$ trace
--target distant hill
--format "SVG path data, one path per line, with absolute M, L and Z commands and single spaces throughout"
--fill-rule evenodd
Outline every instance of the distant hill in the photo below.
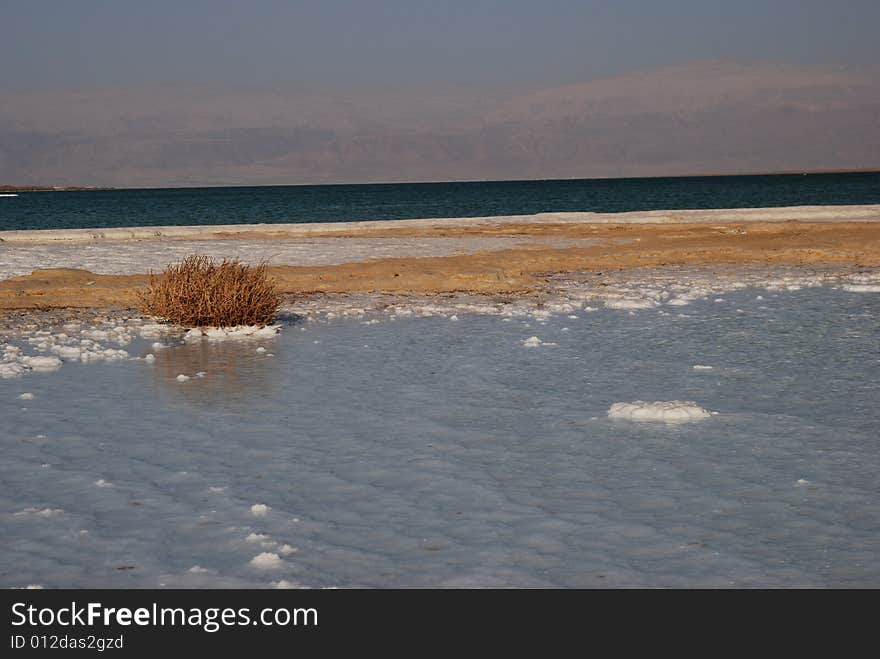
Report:
M 0 93 L 0 179 L 37 184 L 52 181 L 59 185 L 136 186 L 312 183 L 639 176 L 760 171 L 793 171 L 874 168 L 880 166 L 880 76 L 877 71 L 832 70 L 729 62 L 701 62 L 546 89 L 480 89 L 468 87 L 380 90 L 324 90 L 288 87 L 221 88 L 205 86 L 168 86 L 122 90 Z

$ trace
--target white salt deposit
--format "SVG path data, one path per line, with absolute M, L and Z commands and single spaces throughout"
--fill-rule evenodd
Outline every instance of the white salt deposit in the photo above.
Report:
M 19 359 L 24 365 L 37 372 L 51 372 L 60 369 L 62 365 L 62 361 L 58 357 L 50 356 L 24 356 Z
M 875 285 L 863 284 L 847 284 L 842 286 L 843 290 L 850 292 L 867 293 L 880 293 L 880 284 Z
M 174 330 L 173 326 L 155 323 L 147 323 L 140 326 L 138 330 L 139 336 L 144 339 L 151 339 L 160 338 Z
M 49 517 L 54 517 L 63 514 L 65 510 L 58 508 L 53 508 L 45 507 L 47 508 L 30 507 L 13 514 L 18 517 L 25 516 L 33 516 L 46 518 Z
M 241 326 L 222 328 L 215 327 L 195 328 L 187 331 L 183 338 L 186 341 L 195 341 L 204 339 L 211 340 L 265 339 L 274 337 L 281 330 L 281 325 L 275 324 L 264 326 Z
M 18 398 L 24 400 L 30 400 L 34 399 L 34 394 L 29 392 L 26 392 L 19 395 Z
M 185 382 L 191 379 L 190 376 L 188 376 L 184 374 L 180 374 L 176 376 L 176 380 L 179 382 Z
M 697 364 L 692 366 L 692 369 L 696 371 L 702 371 L 713 370 L 713 366 L 709 365 L 705 365 Z
M 262 544 L 271 541 L 271 537 L 269 535 L 261 533 L 251 533 L 245 538 L 246 542 L 253 543 L 258 543 Z
M 542 341 L 536 336 L 531 336 L 523 341 L 523 347 L 530 348 L 538 347 L 542 345 Z
M 649 309 L 658 306 L 658 301 L 646 298 L 635 298 L 631 299 L 623 298 L 618 299 L 605 300 L 605 307 L 610 309 L 627 310 Z
M 196 574 L 203 574 L 208 572 L 208 570 L 198 565 L 194 565 L 190 568 L 189 568 L 188 572 Z
M 284 544 L 279 548 L 279 552 L 283 555 L 289 555 L 297 552 L 298 550 L 297 548 L 292 546 L 289 544 Z
M 621 419 L 638 422 L 664 422 L 670 424 L 678 424 L 701 420 L 710 417 L 710 412 L 691 401 L 684 401 L 675 400 L 650 402 L 640 401 L 615 403 L 608 409 L 608 417 L 614 419 Z
M 265 504 L 253 504 L 250 509 L 251 514 L 255 516 L 266 516 L 271 509 L 271 507 Z
M 276 553 L 270 552 L 263 552 L 251 559 L 250 564 L 255 567 L 261 569 L 277 569 L 283 566 L 284 563 L 280 556 Z

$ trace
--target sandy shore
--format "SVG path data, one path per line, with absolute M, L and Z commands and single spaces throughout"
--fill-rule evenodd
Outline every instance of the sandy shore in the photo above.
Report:
M 696 211 L 656 211 L 618 214 L 562 213 L 495 218 L 461 218 L 350 223 L 192 227 L 143 227 L 122 229 L 0 232 L 0 261 L 33 251 L 32 274 L 0 280 L 0 310 L 130 306 L 134 290 L 146 282 L 149 267 L 137 268 L 137 258 L 126 266 L 128 274 L 112 274 L 114 250 L 129 249 L 142 255 L 175 242 L 189 253 L 211 245 L 212 254 L 238 256 L 243 241 L 269 256 L 283 243 L 308 253 L 317 238 L 323 239 L 321 257 L 310 266 L 274 261 L 271 273 L 285 293 L 353 293 L 375 291 L 394 293 L 430 293 L 463 292 L 483 294 L 539 294 L 551 274 L 681 265 L 841 265 L 861 267 L 880 267 L 880 205 Z M 60 249 L 96 250 L 93 271 L 58 267 Z M 398 257 L 370 258 L 372 245 L 383 245 L 382 253 L 416 254 Z

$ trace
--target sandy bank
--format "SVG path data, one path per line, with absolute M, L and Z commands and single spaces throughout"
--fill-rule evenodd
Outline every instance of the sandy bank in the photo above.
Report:
M 336 230 L 364 236 L 366 224 L 371 232 L 393 231 L 401 236 L 423 231 L 430 236 L 447 235 L 470 236 L 476 240 L 457 243 L 457 253 L 427 257 L 385 258 L 345 262 L 346 239 L 339 239 L 339 263 L 304 266 L 278 264 L 270 269 L 284 293 L 329 292 L 337 293 L 377 291 L 396 293 L 468 292 L 484 294 L 540 293 L 548 275 L 584 271 L 591 272 L 674 265 L 751 264 L 760 265 L 836 264 L 869 267 L 880 267 L 880 223 L 867 218 L 870 213 L 880 211 L 880 207 L 856 207 L 852 214 L 862 214 L 862 221 L 842 221 L 840 211 L 833 212 L 835 221 L 791 221 L 750 219 L 746 221 L 650 222 L 598 223 L 594 222 L 480 223 L 430 230 L 405 221 L 384 230 L 375 223 L 358 223 L 357 228 L 346 225 L 330 225 Z M 33 274 L 0 280 L 0 309 L 125 306 L 133 304 L 133 290 L 147 282 L 146 274 L 113 275 L 95 274 L 86 270 L 59 268 L 37 270 Z M 501 234 L 535 238 L 530 244 L 512 248 L 483 249 L 478 237 Z M 585 240 L 574 246 L 558 246 L 536 239 L 551 236 Z M 791 209 L 764 209 L 759 211 L 783 219 Z M 718 217 L 717 212 L 697 211 L 702 216 Z M 273 244 L 272 234 L 265 234 L 267 249 Z M 53 261 L 32 264 L 36 268 L 52 265 Z M 237 241 L 229 238 L 228 245 L 233 248 Z M 8 243 L 0 248 L 17 249 Z

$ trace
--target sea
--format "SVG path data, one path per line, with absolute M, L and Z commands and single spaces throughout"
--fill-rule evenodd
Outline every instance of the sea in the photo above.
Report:
M 804 205 L 880 204 L 880 172 L 562 180 L 238 187 L 85 190 L 81 191 L 25 192 L 0 199 L 0 230 L 94 228 L 142 226 L 331 222 L 523 215 L 547 212 L 618 212 L 663 209 L 747 208 Z

